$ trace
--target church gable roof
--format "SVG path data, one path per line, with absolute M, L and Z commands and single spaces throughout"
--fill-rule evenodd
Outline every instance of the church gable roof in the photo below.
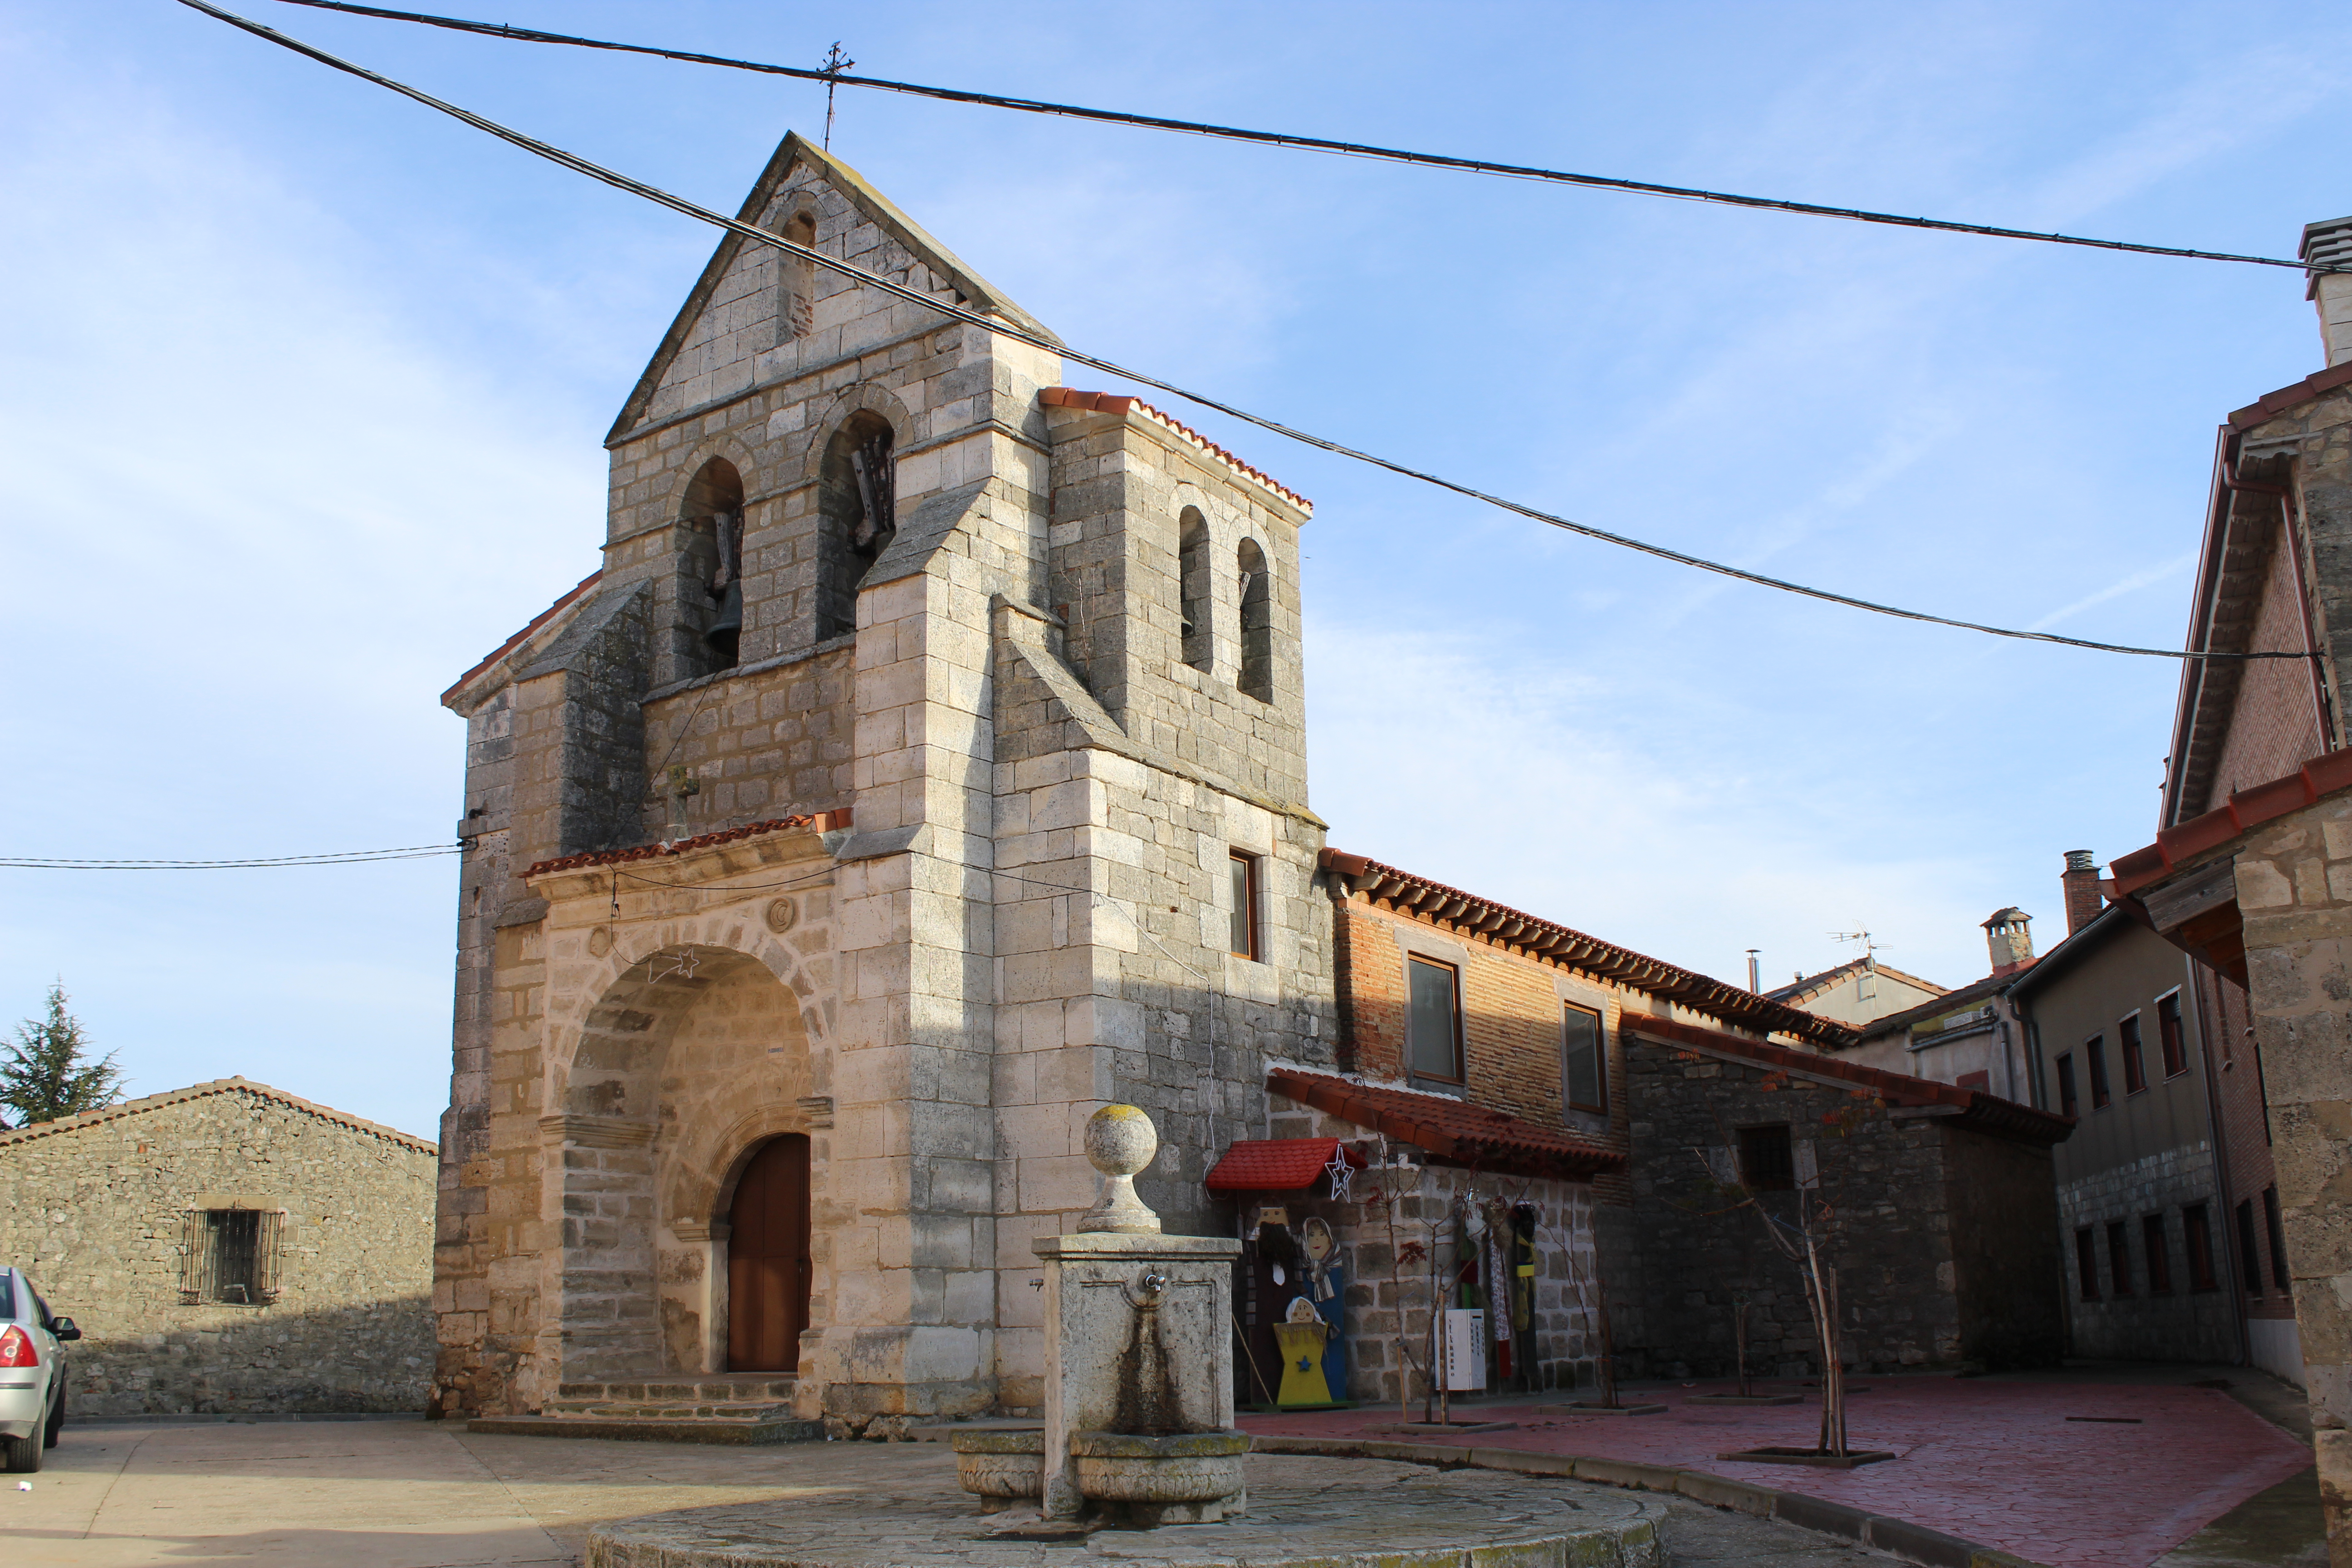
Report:
M 126 1118 L 140 1116 L 206 1097 L 233 1094 L 271 1102 L 353 1131 L 373 1137 L 419 1153 L 437 1154 L 437 1144 L 394 1129 L 310 1101 L 260 1082 L 232 1077 L 126 1101 L 55 1121 L 0 1131 L 0 1149 L 83 1131 Z
M 929 276 L 907 280 L 940 291 L 944 302 L 1002 318 L 1026 331 L 1056 342 L 1051 332 L 929 234 L 854 170 L 794 132 L 787 132 L 736 215 L 737 222 L 760 226 L 801 167 L 839 196 Z M 724 296 L 731 278 L 753 263 L 743 252 L 752 243 L 731 232 L 724 234 L 638 381 L 606 438 L 607 446 L 619 442 L 654 417 L 656 399 L 707 315 L 724 310 L 730 301 Z

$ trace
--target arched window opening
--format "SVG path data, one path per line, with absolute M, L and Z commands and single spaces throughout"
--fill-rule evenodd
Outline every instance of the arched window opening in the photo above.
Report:
M 743 599 L 740 582 L 745 508 L 743 483 L 736 468 L 724 458 L 713 458 L 704 464 L 688 485 L 681 510 L 683 542 L 681 567 L 680 619 L 691 626 L 698 622 L 701 627 L 695 639 L 702 674 L 736 664 L 743 621 Z
M 828 442 L 819 478 L 820 563 L 817 611 L 817 637 L 827 637 L 855 631 L 857 584 L 895 534 L 895 466 L 892 428 L 884 417 L 863 410 L 845 423 Z
M 814 264 L 804 258 L 789 252 L 777 252 L 778 280 L 776 310 L 779 343 L 810 335 L 814 330 Z M 816 240 L 815 220 L 808 212 L 799 212 L 786 221 L 780 231 L 782 237 L 791 243 L 814 247 Z
M 1212 670 L 1213 658 L 1212 569 L 1209 532 L 1205 520 L 1199 510 L 1188 507 L 1180 514 L 1179 568 L 1181 616 L 1181 658 L 1184 663 L 1203 673 Z
M 1273 694 L 1270 580 L 1264 553 L 1255 542 L 1244 539 L 1237 550 L 1242 651 L 1238 687 L 1244 693 L 1262 701 L 1271 702 Z

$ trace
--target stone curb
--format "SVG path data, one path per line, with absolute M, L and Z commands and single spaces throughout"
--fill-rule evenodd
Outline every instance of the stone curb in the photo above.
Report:
M 1874 1547 L 1927 1568 L 2043 1568 L 2041 1564 L 1926 1527 L 1801 1494 L 1782 1491 L 1703 1472 L 1622 1460 L 1446 1445 L 1253 1434 L 1254 1452 L 1378 1459 L 1444 1466 L 1470 1466 L 1676 1494 L 1697 1502 L 1767 1518 Z

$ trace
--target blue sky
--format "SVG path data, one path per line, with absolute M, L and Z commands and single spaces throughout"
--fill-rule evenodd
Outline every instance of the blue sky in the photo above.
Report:
M 0 132 L 11 153 L 0 230 L 13 306 L 0 320 L 5 849 L 27 855 L 214 857 L 440 840 L 458 815 L 461 730 L 438 691 L 597 562 L 606 426 L 714 242 L 708 233 L 160 0 L 0 5 Z M 1974 619 L 2179 647 L 2216 423 L 2321 362 L 2299 275 L 1857 226 L 1402 168 L 845 91 L 834 149 L 1073 345 L 1578 519 L 1838 590 Z M 2116 854 L 2150 839 L 2178 667 L 1908 626 L 1693 575 L 1172 405 L 1171 410 L 1318 500 L 1305 549 L 1314 797 L 1333 841 L 1732 980 L 1756 946 L 1773 979 L 1843 957 L 1829 932 L 1867 925 L 1891 963 L 1955 985 L 1984 973 L 1986 913 L 2021 903 L 2055 940 L 2062 850 Z M 2352 20 L 2306 5 L 883 5 L 501 1 L 492 19 L 813 65 L 835 37 L 873 74 L 1823 202 L 2287 256 L 2304 223 L 2352 211 L 2340 137 Z M 236 1072 L 428 1135 L 446 1096 L 454 867 L 425 861 L 329 869 L 139 875 L 0 871 L 0 1018 L 32 1015 L 53 975 L 143 1093 Z M 247 0 L 247 13 L 598 160 L 730 211 L 785 129 L 821 130 L 823 90 L 801 83 L 475 39 Z

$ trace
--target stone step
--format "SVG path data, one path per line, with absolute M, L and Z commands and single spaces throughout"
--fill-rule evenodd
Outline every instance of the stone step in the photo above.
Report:
M 723 1445 L 757 1445 L 824 1440 L 823 1423 L 783 1416 L 662 1418 L 611 1417 L 577 1415 L 542 1415 L 531 1416 L 490 1416 L 469 1419 L 467 1431 L 493 1434 L 617 1440 L 682 1442 Z
M 690 1418 L 761 1419 L 788 1418 L 790 1406 L 769 1401 L 745 1402 L 738 1401 L 705 1403 L 660 1401 L 558 1400 L 546 1402 L 541 1414 L 560 1416 L 590 1416 L 639 1419 L 687 1419 Z
M 568 1402 L 691 1404 L 719 1403 L 781 1403 L 792 1399 L 799 1380 L 793 1374 L 765 1373 L 739 1373 L 591 1382 L 566 1382 L 558 1386 L 557 1398 Z

